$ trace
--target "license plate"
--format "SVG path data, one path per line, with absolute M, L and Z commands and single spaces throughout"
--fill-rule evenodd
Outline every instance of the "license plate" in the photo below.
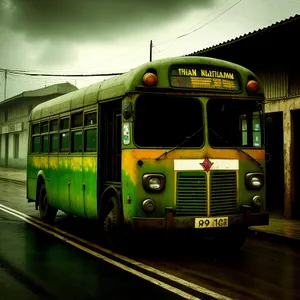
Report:
M 215 218 L 211 217 L 209 218 L 195 218 L 195 228 L 201 228 L 199 229 L 206 228 L 213 228 L 228 227 L 228 217 L 219 217 Z

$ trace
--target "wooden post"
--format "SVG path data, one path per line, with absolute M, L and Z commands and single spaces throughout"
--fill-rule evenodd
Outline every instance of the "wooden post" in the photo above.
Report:
M 294 155 L 292 147 L 292 124 L 291 112 L 289 106 L 285 104 L 283 111 L 283 117 L 284 147 L 284 186 L 284 217 L 291 219 L 292 213 L 292 180 L 293 168 L 292 164 L 293 160 L 293 155 Z

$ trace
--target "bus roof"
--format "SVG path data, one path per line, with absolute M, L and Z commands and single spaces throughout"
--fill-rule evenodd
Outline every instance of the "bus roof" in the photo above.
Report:
M 161 59 L 146 63 L 121 75 L 116 76 L 106 80 L 98 82 L 89 86 L 58 97 L 40 104 L 33 109 L 29 117 L 29 121 L 32 121 L 66 112 L 72 110 L 97 103 L 106 100 L 121 97 L 128 93 L 133 92 L 137 86 L 142 86 L 142 77 L 148 69 L 155 69 L 159 79 L 156 88 L 161 87 L 160 82 L 168 82 L 168 72 L 160 72 L 160 70 L 167 70 L 173 65 L 209 65 L 231 69 L 235 70 L 241 74 L 250 75 L 257 78 L 251 71 L 239 65 L 223 60 L 206 57 L 199 57 L 194 56 L 190 57 L 174 57 Z

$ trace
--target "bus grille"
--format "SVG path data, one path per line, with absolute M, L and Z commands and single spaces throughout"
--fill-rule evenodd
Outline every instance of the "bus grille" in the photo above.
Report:
M 214 216 L 231 214 L 237 212 L 237 176 L 235 171 L 210 171 L 210 214 L 208 214 L 207 207 L 207 177 L 205 172 L 181 172 L 177 173 L 176 200 L 176 216 L 183 216 L 187 215 L 192 216 Z
M 237 212 L 237 180 L 236 176 L 237 176 L 235 171 L 212 171 L 210 174 L 210 184 L 211 188 L 210 199 L 210 215 L 213 216 L 231 214 Z
M 206 174 L 203 172 L 179 172 L 177 175 L 177 188 L 176 211 L 176 215 L 180 216 L 189 215 L 200 215 L 207 216 L 207 197 L 206 184 L 207 186 Z

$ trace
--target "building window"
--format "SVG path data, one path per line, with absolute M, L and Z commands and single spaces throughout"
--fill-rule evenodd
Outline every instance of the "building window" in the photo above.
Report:
M 14 158 L 17 159 L 19 158 L 19 134 L 14 134 Z

